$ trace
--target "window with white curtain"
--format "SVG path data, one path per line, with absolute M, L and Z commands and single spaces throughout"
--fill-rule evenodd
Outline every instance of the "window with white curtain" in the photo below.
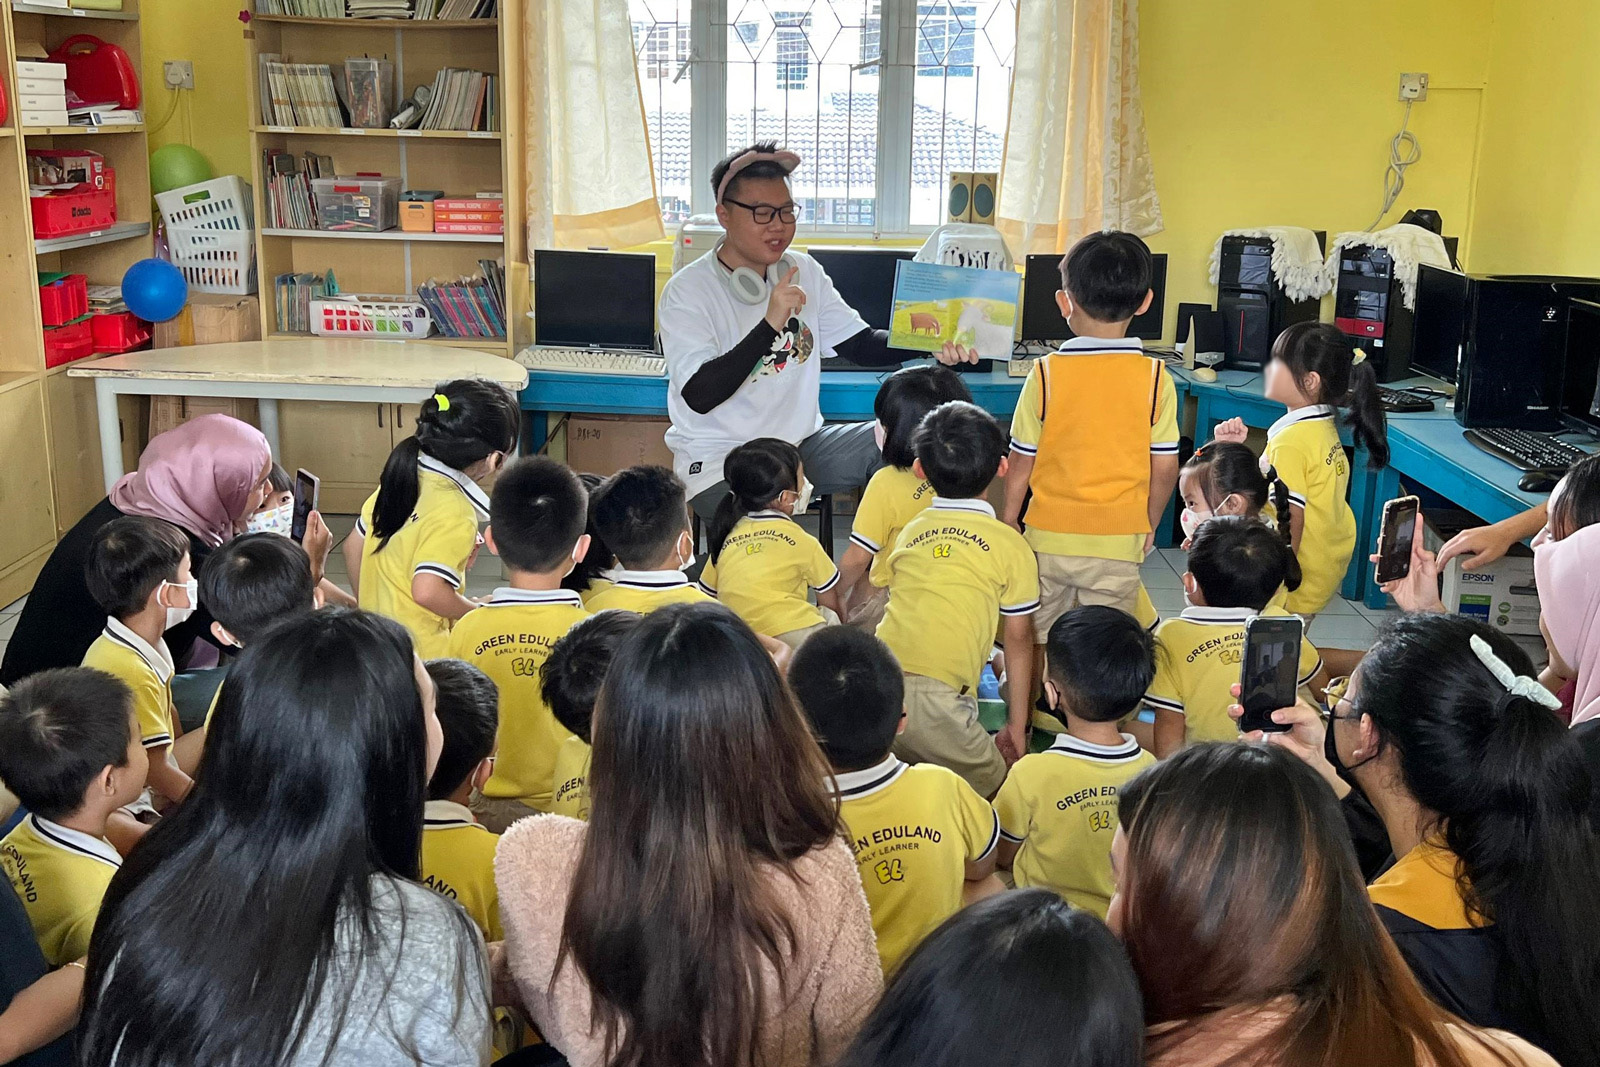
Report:
M 669 225 L 713 207 L 708 178 L 711 165 L 734 148 L 769 138 L 799 152 L 806 161 L 795 177 L 795 197 L 803 207 L 802 229 L 898 233 L 924 230 L 942 222 L 950 171 L 998 171 L 1003 150 L 1015 41 L 1016 0 L 628 0 L 663 218 Z

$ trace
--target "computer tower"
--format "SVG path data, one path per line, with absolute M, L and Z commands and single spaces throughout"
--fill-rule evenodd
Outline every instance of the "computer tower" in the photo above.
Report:
M 1405 307 L 1401 281 L 1396 277 L 1392 256 L 1382 248 L 1360 245 L 1347 247 L 1341 252 L 1335 292 L 1334 322 L 1341 330 L 1366 352 L 1382 383 L 1412 377 L 1411 360 L 1414 340 L 1415 312 Z M 1448 254 L 1454 259 L 1457 238 L 1444 238 Z
M 1273 246 L 1270 238 L 1229 235 L 1223 238 L 1220 256 L 1217 306 L 1223 317 L 1226 329 L 1224 367 L 1258 370 L 1265 365 L 1276 337 L 1289 325 L 1302 321 L 1315 321 L 1319 317 L 1320 301 L 1315 298 L 1297 302 L 1290 300 L 1274 278 L 1271 266 Z M 1326 232 L 1317 231 L 1318 244 L 1325 248 Z

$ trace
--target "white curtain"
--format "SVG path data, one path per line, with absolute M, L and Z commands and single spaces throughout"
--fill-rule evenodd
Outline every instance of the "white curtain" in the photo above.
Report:
M 999 228 L 1017 253 L 1063 252 L 1082 235 L 1106 229 L 1120 229 L 1147 236 L 1163 227 L 1150 159 L 1139 89 L 1137 0 L 1019 0 L 1017 49 L 997 215 Z
M 656 195 L 648 132 L 632 46 L 633 38 L 626 0 L 527 0 L 524 23 L 524 134 L 529 247 L 628 247 L 664 237 Z

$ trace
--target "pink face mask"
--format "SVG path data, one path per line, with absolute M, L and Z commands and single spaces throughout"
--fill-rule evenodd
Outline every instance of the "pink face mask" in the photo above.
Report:
M 1179 514 L 1181 528 L 1186 538 L 1192 538 L 1199 527 L 1203 522 L 1213 517 L 1210 513 L 1201 513 L 1186 507 Z
M 1548 516 L 1553 514 L 1558 500 L 1565 486 L 1565 477 L 1556 484 L 1547 501 L 1547 521 L 1530 543 L 1533 548 L 1537 548 L 1544 544 L 1555 540 L 1551 530 L 1551 521 Z
M 877 447 L 881 453 L 886 441 L 887 432 L 881 421 L 874 421 L 874 439 Z

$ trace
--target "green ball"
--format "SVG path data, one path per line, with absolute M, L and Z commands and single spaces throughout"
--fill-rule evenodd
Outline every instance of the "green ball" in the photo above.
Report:
M 150 156 L 150 177 L 152 192 L 160 193 L 205 181 L 213 177 L 211 165 L 205 157 L 195 149 L 185 144 L 175 143 L 161 146 Z

